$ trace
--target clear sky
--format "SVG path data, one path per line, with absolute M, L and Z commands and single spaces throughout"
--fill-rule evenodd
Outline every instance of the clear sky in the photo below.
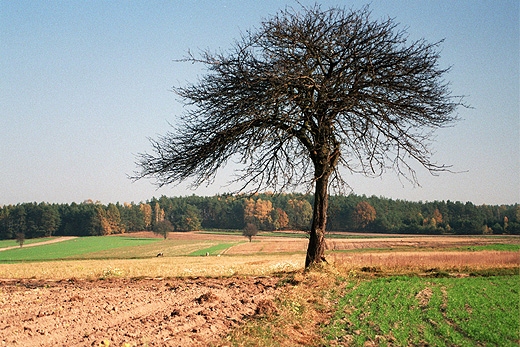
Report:
M 225 183 L 233 167 L 223 169 L 216 184 L 189 191 L 186 183 L 158 189 L 148 180 L 133 182 L 128 178 L 136 169 L 136 154 L 152 150 L 147 138 L 166 133 L 183 109 L 170 87 L 196 81 L 202 66 L 173 62 L 191 51 L 225 49 L 245 31 L 258 25 L 262 19 L 287 6 L 299 7 L 295 0 L 277 0 L 75 1 L 0 0 L 0 205 L 27 202 L 71 203 L 91 199 L 103 202 L 137 202 L 160 196 L 209 195 L 228 192 Z M 348 174 L 346 178 L 356 194 L 384 196 L 395 199 L 471 201 L 477 204 L 508 204 L 520 202 L 519 23 L 519 0 L 414 0 L 402 1 L 371 0 L 373 18 L 391 17 L 408 29 L 411 39 L 424 38 L 432 43 L 443 38 L 441 66 L 453 68 L 447 76 L 455 95 L 467 95 L 465 100 L 472 108 L 459 110 L 460 121 L 454 127 L 437 131 L 434 161 L 452 165 L 457 174 L 447 173 L 435 177 L 418 168 L 420 188 L 398 180 L 393 171 L 376 180 Z M 365 1 L 323 1 L 323 7 L 340 6 L 360 8 Z M 308 6 L 315 1 L 299 0 Z

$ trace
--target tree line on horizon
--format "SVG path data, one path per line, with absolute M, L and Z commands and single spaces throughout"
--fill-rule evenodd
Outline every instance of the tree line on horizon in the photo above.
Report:
M 280 194 L 265 193 L 253 195 L 231 195 L 171 197 L 163 196 L 139 203 L 110 203 L 106 205 L 89 200 L 77 204 L 22 203 L 0 207 L 0 239 L 31 238 L 54 236 L 98 236 L 148 230 L 160 233 L 164 231 L 190 231 L 206 229 L 242 230 L 252 225 L 259 230 L 309 230 L 313 212 L 312 208 L 314 196 L 309 194 Z M 328 208 L 328 231 L 416 234 L 454 234 L 461 235 L 484 234 L 520 234 L 520 205 L 475 205 L 469 201 L 465 203 L 448 201 L 418 202 L 352 194 L 347 196 L 331 196 Z

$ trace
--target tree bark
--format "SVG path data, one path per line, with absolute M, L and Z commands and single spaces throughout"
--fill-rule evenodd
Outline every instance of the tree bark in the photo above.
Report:
M 315 189 L 315 196 L 313 218 L 306 258 L 305 269 L 314 264 L 317 264 L 325 261 L 325 234 L 327 217 L 328 199 L 328 181 L 329 175 L 325 174 L 317 179 Z

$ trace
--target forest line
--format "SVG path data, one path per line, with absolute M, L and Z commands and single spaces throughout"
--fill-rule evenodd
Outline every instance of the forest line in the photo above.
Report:
M 63 204 L 33 203 L 0 206 L 0 239 L 11 239 L 19 237 L 30 238 L 54 236 L 95 236 L 146 230 L 157 231 L 167 223 L 169 231 L 188 231 L 206 229 L 242 230 L 249 224 L 253 224 L 260 230 L 309 230 L 312 217 L 313 195 L 296 193 L 288 194 L 263 193 L 254 195 L 230 195 L 170 197 L 163 196 L 138 203 L 110 203 L 106 205 L 89 200 L 79 203 Z M 500 234 L 520 234 L 520 205 L 475 205 L 470 202 L 435 201 L 431 202 L 414 202 L 381 197 L 350 194 L 346 196 L 331 195 L 328 210 L 328 231 L 345 231 L 414 234 L 455 234 L 459 235 Z

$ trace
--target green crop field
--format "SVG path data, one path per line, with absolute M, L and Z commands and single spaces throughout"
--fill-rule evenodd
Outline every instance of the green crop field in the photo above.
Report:
M 520 244 L 492 244 L 488 245 L 482 245 L 463 247 L 456 248 L 456 250 L 473 251 L 520 251 Z
M 17 248 L 7 250 L 0 252 L 0 264 L 59 260 L 106 259 L 139 259 L 155 257 L 159 252 L 167 256 L 190 256 L 213 255 L 217 255 L 226 249 L 238 243 L 223 242 L 206 240 L 166 240 L 155 238 L 137 238 L 125 236 L 114 236 L 110 237 L 96 236 L 94 237 L 83 237 L 52 244 L 41 245 L 33 247 Z M 32 243 L 45 241 L 48 239 L 34 239 Z
M 342 345 L 363 346 L 367 343 L 374 343 L 379 346 L 408 346 L 413 345 L 448 346 L 517 346 L 520 339 L 519 312 L 519 298 L 520 276 L 515 276 L 493 277 L 443 278 L 392 277 L 351 282 L 347 285 L 345 294 L 338 298 L 338 302 L 333 319 L 324 331 L 330 346 Z
M 127 247 L 135 247 L 157 242 L 159 239 L 152 239 L 125 237 L 105 237 L 99 236 L 97 237 L 83 237 L 56 243 L 32 247 L 16 248 L 0 252 L 0 263 L 26 262 L 31 261 L 45 261 L 80 257 L 83 255 L 101 251 L 104 251 Z
M 220 243 L 207 248 L 204 248 L 190 253 L 189 255 L 192 256 L 214 255 L 218 255 L 223 251 L 239 243 L 237 242 L 233 243 Z

